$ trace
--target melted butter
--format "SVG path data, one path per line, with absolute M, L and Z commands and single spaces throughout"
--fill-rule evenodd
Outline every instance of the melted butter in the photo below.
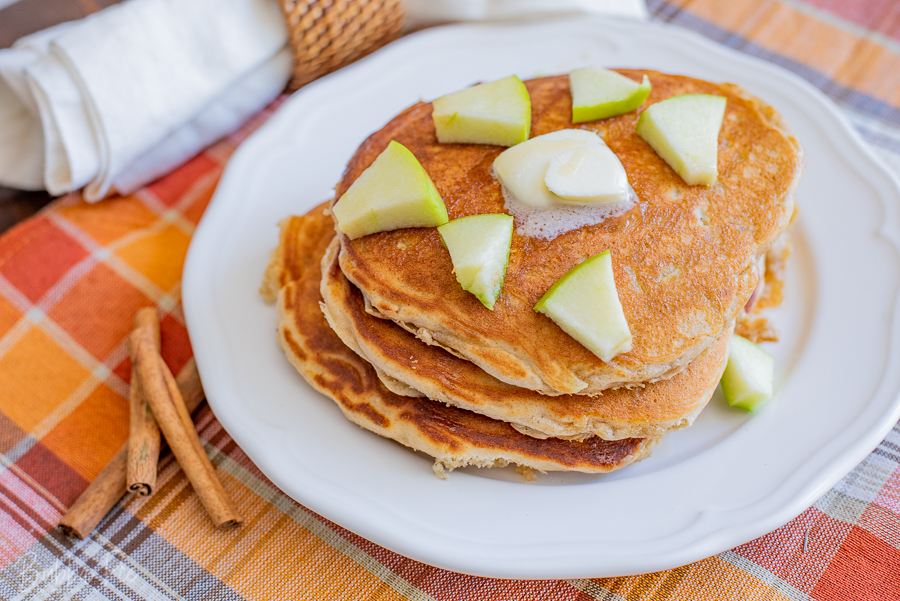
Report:
M 626 202 L 613 204 L 557 206 L 548 208 L 529 205 L 519 201 L 504 188 L 503 193 L 506 211 L 515 218 L 517 235 L 546 239 L 553 239 L 566 232 L 578 229 L 585 226 L 597 224 L 625 213 L 634 205 L 634 198 L 630 199 Z

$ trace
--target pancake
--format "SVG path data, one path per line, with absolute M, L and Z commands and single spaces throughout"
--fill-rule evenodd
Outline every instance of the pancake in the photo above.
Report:
M 341 341 L 328 325 L 320 309 L 321 259 L 334 233 L 322 205 L 304 217 L 292 217 L 283 221 L 279 247 L 273 252 L 260 293 L 270 299 L 276 289 L 279 318 L 278 331 L 279 341 L 289 361 L 312 387 L 333 400 L 349 420 L 371 431 L 434 457 L 436 474 L 468 465 L 488 467 L 512 464 L 542 471 L 576 471 L 592 473 L 608 472 L 646 457 L 659 440 L 633 438 L 611 441 L 595 438 L 582 442 L 553 439 L 541 440 L 522 434 L 504 422 L 426 399 L 398 395 L 386 388 L 372 367 Z
M 640 111 L 575 126 L 570 123 L 571 99 L 566 75 L 526 81 L 532 100 L 532 136 L 572 127 L 597 131 L 619 158 L 639 199 L 635 207 L 618 217 L 568 232 L 549 240 L 514 234 L 504 286 L 492 312 L 457 284 L 449 256 L 435 228 L 404 229 L 351 239 L 341 234 L 340 268 L 365 297 L 373 315 L 394 321 L 423 340 L 471 361 L 502 382 L 548 394 L 596 394 L 606 389 L 641 384 L 675 376 L 728 330 L 750 296 L 758 279 L 754 265 L 787 226 L 794 207 L 793 194 L 802 171 L 802 150 L 774 110 L 735 86 L 648 71 L 622 70 L 622 74 L 637 80 L 646 72 L 654 87 L 646 105 L 683 93 L 719 94 L 728 99 L 719 141 L 718 181 L 713 187 L 689 186 L 633 131 Z M 435 137 L 430 104 L 418 102 L 370 137 L 356 152 L 335 192 L 334 203 L 393 139 L 403 144 L 418 158 L 443 197 L 451 219 L 482 213 L 506 213 L 500 185 L 491 174 L 491 166 L 502 147 L 471 144 L 439 144 Z M 532 308 L 556 280 L 582 261 L 605 250 L 611 250 L 618 293 L 633 336 L 632 349 L 606 363 L 570 337 L 548 318 Z
M 373 365 L 386 386 L 399 394 L 420 395 L 512 424 L 517 429 L 532 436 L 580 439 L 595 436 L 610 440 L 634 437 L 656 437 L 690 425 L 714 393 L 728 359 L 729 330 L 675 377 L 638 388 L 608 390 L 595 397 L 580 395 L 549 396 L 501 382 L 472 363 L 457 357 L 436 346 L 427 345 L 391 321 L 376 318 L 367 313 L 363 296 L 341 273 L 337 259 L 339 245 L 335 239 L 323 258 L 321 291 L 325 316 L 332 328 L 346 344 Z

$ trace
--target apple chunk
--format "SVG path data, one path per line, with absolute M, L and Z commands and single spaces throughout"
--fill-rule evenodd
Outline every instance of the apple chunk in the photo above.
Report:
M 501 290 L 507 266 L 511 243 L 514 220 L 512 216 L 503 214 L 483 214 L 456 219 L 438 227 L 438 231 L 451 256 L 456 277 L 462 288 L 475 295 L 491 311 Z
M 572 99 L 572 123 L 579 123 L 607 118 L 629 112 L 641 106 L 651 91 L 651 85 L 647 76 L 643 76 L 641 85 L 616 72 L 596 67 L 590 67 L 572 71 L 569 76 Z
M 740 407 L 749 411 L 755 410 L 773 396 L 774 360 L 770 354 L 749 340 L 737 335 L 733 335 L 730 344 L 728 362 L 720 382 L 726 399 L 730 405 Z
M 333 212 L 337 222 L 337 229 L 352 239 L 374 233 L 405 228 L 437 226 L 448 222 L 447 210 L 441 197 L 429 176 L 414 155 L 400 143 L 393 141 L 353 183 L 334 206 Z
M 700 184 L 709 185 L 715 183 L 717 176 L 718 135 L 723 120 L 726 103 L 726 97 L 700 94 L 687 94 L 673 97 L 650 106 L 640 115 L 635 132 L 642 138 L 690 185 Z
M 632 338 L 624 312 L 616 290 L 611 255 L 608 250 L 588 259 L 572 269 L 553 285 L 535 305 L 534 310 L 545 314 L 570 335 L 605 362 L 609 362 L 614 356 L 631 350 Z
M 513 76 L 495 82 L 480 84 L 433 100 L 433 119 L 438 140 L 442 143 L 473 143 L 512 146 L 528 139 L 531 125 L 531 102 L 527 89 L 517 77 Z

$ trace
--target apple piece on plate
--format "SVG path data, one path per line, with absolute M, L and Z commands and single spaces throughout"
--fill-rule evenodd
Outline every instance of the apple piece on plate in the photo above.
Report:
M 726 103 L 725 97 L 701 94 L 687 94 L 673 97 L 650 106 L 640 115 L 635 132 L 642 138 L 690 185 L 700 184 L 709 185 L 715 183 L 717 176 L 718 135 L 723 120 Z
M 572 71 L 569 77 L 572 100 L 572 123 L 579 123 L 607 118 L 629 112 L 641 106 L 651 91 L 651 84 L 646 74 L 640 84 L 616 72 L 596 67 L 589 67 Z
M 437 228 L 440 235 L 451 256 L 456 277 L 462 288 L 475 295 L 491 311 L 501 290 L 506 271 L 511 244 L 514 218 L 505 214 L 481 214 L 456 219 Z
M 481 84 L 433 100 L 433 119 L 438 140 L 442 143 L 470 143 L 512 146 L 528 139 L 531 125 L 531 102 L 527 89 L 517 77 L 513 76 L 493 82 Z
M 617 355 L 631 350 L 632 337 L 616 288 L 610 251 L 605 251 L 588 259 L 572 269 L 556 282 L 535 305 L 534 310 L 545 314 L 570 335 L 604 361 L 608 362 Z
M 334 206 L 333 212 L 337 222 L 337 229 L 352 239 L 374 233 L 405 228 L 438 226 L 448 222 L 448 215 L 444 202 L 429 176 L 414 155 L 400 143 L 393 141 L 353 183 Z
M 774 360 L 770 354 L 749 340 L 738 335 L 733 335 L 730 342 L 728 362 L 720 383 L 726 399 L 730 405 L 739 407 L 753 412 L 773 396 Z

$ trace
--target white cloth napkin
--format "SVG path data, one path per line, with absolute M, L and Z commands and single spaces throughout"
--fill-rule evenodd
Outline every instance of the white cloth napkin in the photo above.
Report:
M 45 189 L 56 195 L 85 186 L 84 195 L 87 200 L 101 199 L 112 189 L 127 193 L 163 174 L 235 128 L 281 93 L 290 75 L 290 55 L 285 46 L 288 34 L 276 0 L 129 0 L 83 19 L 50 28 L 17 41 L 12 49 L 0 51 L 0 184 L 26 189 Z
M 59 194 L 84 187 L 84 198 L 93 202 L 112 192 L 129 193 L 176 167 L 215 140 L 231 132 L 282 92 L 290 76 L 291 62 L 286 29 L 277 0 L 128 0 L 81 20 L 62 24 L 20 39 L 11 49 L 0 50 L 0 185 Z M 408 20 L 414 26 L 435 22 L 535 18 L 576 13 L 599 13 L 645 19 L 644 0 L 405 0 Z

